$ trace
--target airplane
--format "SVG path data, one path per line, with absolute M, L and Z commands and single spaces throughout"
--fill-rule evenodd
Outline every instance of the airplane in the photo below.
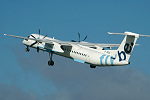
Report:
M 121 43 L 122 44 L 105 44 L 95 43 L 85 42 L 85 40 L 87 37 L 87 36 L 82 40 L 84 41 L 80 41 L 80 35 L 78 32 L 79 37 L 79 41 L 72 40 L 70 41 L 62 41 L 54 38 L 47 37 L 47 35 L 43 36 L 44 35 L 40 35 L 40 31 L 39 29 L 39 34 L 32 34 L 27 37 L 17 36 L 12 35 L 4 34 L 5 36 L 9 36 L 17 38 L 24 39 L 22 43 L 27 46 L 26 51 L 27 52 L 31 51 L 30 50 L 29 47 L 37 49 L 37 52 L 39 52 L 39 50 L 45 51 L 49 53 L 50 60 L 48 61 L 48 65 L 51 66 L 55 65 L 54 64 L 54 61 L 52 60 L 53 54 L 59 55 L 65 57 L 72 59 L 75 61 L 82 63 L 86 63 L 90 65 L 90 68 L 96 68 L 96 66 L 104 67 L 107 66 L 119 66 L 126 65 L 130 64 L 129 59 L 133 50 L 134 46 L 138 44 L 135 44 L 137 40 L 140 36 L 149 37 L 150 37 L 150 35 L 143 35 L 131 32 L 117 33 L 112 33 L 108 32 L 108 34 L 122 35 L 126 35 Z M 111 48 L 114 47 L 119 47 L 115 50 L 112 50 Z M 103 49 L 105 48 L 110 48 L 108 49 Z

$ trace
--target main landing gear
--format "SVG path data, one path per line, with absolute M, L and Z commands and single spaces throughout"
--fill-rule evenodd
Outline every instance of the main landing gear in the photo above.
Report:
M 96 68 L 96 66 L 94 65 L 90 65 L 90 68 Z
M 31 51 L 30 50 L 28 46 L 27 47 L 25 50 L 27 52 Z
M 51 66 L 55 65 L 54 64 L 54 61 L 52 59 L 53 53 L 52 50 L 49 54 L 50 60 L 48 61 L 48 65 Z

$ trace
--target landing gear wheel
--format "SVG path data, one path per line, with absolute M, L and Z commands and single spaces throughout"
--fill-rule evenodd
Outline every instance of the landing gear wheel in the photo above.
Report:
M 50 60 L 48 61 L 48 65 L 51 66 L 55 65 L 54 64 L 54 61 L 52 60 L 53 52 L 50 52 L 49 54 Z
M 54 61 L 50 61 L 49 59 L 48 64 L 49 66 L 53 66 L 54 65 Z
M 90 68 L 96 68 L 96 66 L 92 65 L 90 65 Z
M 27 52 L 31 51 L 30 50 L 28 47 L 24 50 Z

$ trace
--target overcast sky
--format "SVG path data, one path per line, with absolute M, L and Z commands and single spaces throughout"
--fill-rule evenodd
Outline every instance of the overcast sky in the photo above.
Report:
M 28 53 L 24 52 L 26 47 L 22 44 L 22 40 L 14 38 L 3 36 L 4 33 L 22 36 L 27 36 L 33 33 L 38 33 L 38 29 L 41 28 L 41 34 L 46 35 L 46 34 L 50 37 L 54 37 L 61 40 L 69 41 L 73 39 L 77 41 L 78 37 L 77 32 L 81 33 L 81 38 L 83 38 L 87 35 L 88 37 L 86 41 L 98 43 L 121 43 L 123 36 L 118 36 L 108 35 L 107 32 L 120 32 L 129 31 L 141 34 L 150 35 L 150 1 L 148 0 L 109 0 L 62 0 L 43 0 L 1 0 L 0 3 L 0 74 L 0 100 L 50 100 L 48 99 L 57 100 L 95 100 L 150 100 L 150 66 L 149 55 L 150 57 L 149 48 L 150 38 L 141 38 L 136 42 L 141 45 L 135 47 L 130 60 L 131 64 L 126 66 L 106 67 L 107 68 L 97 67 L 96 69 L 92 69 L 86 64 L 75 62 L 70 59 L 61 57 L 56 55 L 52 56 L 55 63 L 54 67 L 49 67 L 47 63 L 49 59 L 48 53 L 44 52 L 37 53 L 35 49 L 31 49 Z

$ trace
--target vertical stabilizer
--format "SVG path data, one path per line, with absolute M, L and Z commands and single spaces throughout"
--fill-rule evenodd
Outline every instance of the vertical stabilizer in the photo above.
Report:
M 124 33 L 109 33 L 109 34 L 124 35 L 125 35 L 125 37 L 120 45 L 117 50 L 117 54 L 118 56 L 116 60 L 119 60 L 119 62 L 122 61 L 128 61 L 130 57 L 136 42 L 139 37 L 139 34 L 134 33 L 130 32 L 126 32 Z
M 128 61 L 130 57 L 134 47 L 137 40 L 138 37 L 139 39 L 139 34 L 134 34 L 136 33 L 127 32 L 130 33 L 126 35 L 121 44 L 117 50 L 118 51 L 119 61 L 125 60 Z M 126 31 L 125 33 L 127 33 Z M 122 57 L 123 56 L 125 57 Z

